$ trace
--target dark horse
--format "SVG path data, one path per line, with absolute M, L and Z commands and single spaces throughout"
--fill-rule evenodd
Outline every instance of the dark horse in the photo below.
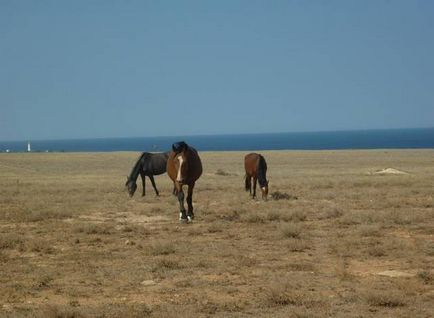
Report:
M 196 150 L 182 141 L 172 144 L 172 151 L 169 155 L 167 163 L 167 172 L 174 184 L 180 207 L 180 222 L 191 222 L 194 217 L 192 201 L 193 191 L 196 180 L 198 180 L 202 173 L 202 166 L 200 158 Z M 188 208 L 187 213 L 184 206 L 184 198 L 183 185 L 187 185 L 188 189 L 187 200 Z
M 161 153 L 155 153 L 143 152 L 137 161 L 132 170 L 130 174 L 127 178 L 126 186 L 127 186 L 130 197 L 133 196 L 137 188 L 136 181 L 140 173 L 142 180 L 142 196 L 145 196 L 145 177 L 148 176 L 151 181 L 153 187 L 157 196 L 159 195 L 153 176 L 162 174 L 166 172 L 166 166 L 169 155 L 169 152 Z
M 263 156 L 259 154 L 255 153 L 251 153 L 246 155 L 244 160 L 246 176 L 245 174 L 245 188 L 247 192 L 248 190 L 254 199 L 256 195 L 256 185 L 258 180 L 262 193 L 262 198 L 267 201 L 268 189 L 268 181 L 266 178 L 267 165 L 265 160 Z M 253 180 L 253 196 L 252 193 L 252 178 Z

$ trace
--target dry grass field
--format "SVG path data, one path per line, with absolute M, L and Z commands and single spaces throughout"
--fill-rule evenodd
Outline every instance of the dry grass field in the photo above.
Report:
M 0 154 L 0 317 L 306 317 L 432 317 L 434 312 L 434 186 L 434 150 L 382 151 L 278 151 L 262 152 L 269 163 L 270 201 L 252 200 L 243 189 L 243 152 L 201 152 L 204 172 L 195 189 L 194 199 L 196 220 L 193 224 L 179 224 L 178 219 L 178 202 L 171 194 L 172 186 L 166 174 L 155 178 L 162 196 L 156 198 L 148 179 L 146 197 L 141 197 L 140 179 L 135 197 L 129 198 L 123 187 L 126 179 L 139 153 L 44 153 Z M 384 168 L 394 168 L 407 174 L 373 173 Z

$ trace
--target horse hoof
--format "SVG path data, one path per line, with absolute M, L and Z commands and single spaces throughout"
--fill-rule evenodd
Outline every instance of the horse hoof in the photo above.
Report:
M 191 216 L 187 216 L 187 223 L 191 223 L 193 221 L 193 217 Z
M 185 213 L 182 213 L 182 211 L 179 215 L 179 219 L 180 223 L 186 223 L 188 222 L 188 218 Z

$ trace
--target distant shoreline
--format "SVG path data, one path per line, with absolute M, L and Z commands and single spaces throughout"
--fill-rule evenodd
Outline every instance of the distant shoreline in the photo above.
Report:
M 156 152 L 169 150 L 174 141 L 184 140 L 201 151 L 228 151 L 267 150 L 343 150 L 366 149 L 434 149 L 434 128 L 419 128 L 414 129 L 365 130 L 349 131 L 278 133 L 252 134 L 217 135 L 179 136 L 157 137 L 109 138 L 54 140 L 44 140 L 8 141 L 0 142 L 0 152 L 27 152 L 27 142 L 31 143 L 32 152 L 103 152 L 126 151 L 145 151 Z

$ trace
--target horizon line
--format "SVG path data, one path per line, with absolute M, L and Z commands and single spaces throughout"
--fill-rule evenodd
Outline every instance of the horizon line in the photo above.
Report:
M 0 142 L 20 142 L 43 141 L 58 141 L 81 140 L 89 140 L 112 139 L 127 139 L 150 138 L 158 138 L 181 137 L 201 137 L 224 136 L 232 136 L 255 135 L 262 135 L 285 134 L 308 134 L 325 133 L 348 132 L 357 132 L 380 131 L 412 130 L 419 130 L 434 129 L 434 125 L 430 127 L 406 128 L 380 128 L 358 129 L 343 129 L 329 130 L 307 131 L 290 131 L 270 132 L 254 133 L 256 132 L 233 133 L 214 133 L 178 135 L 164 135 L 142 136 L 136 136 L 106 137 L 82 137 L 76 138 L 72 137 L 62 138 L 52 138 L 54 139 L 46 138 L 29 139 L 13 140 L 0 140 Z

